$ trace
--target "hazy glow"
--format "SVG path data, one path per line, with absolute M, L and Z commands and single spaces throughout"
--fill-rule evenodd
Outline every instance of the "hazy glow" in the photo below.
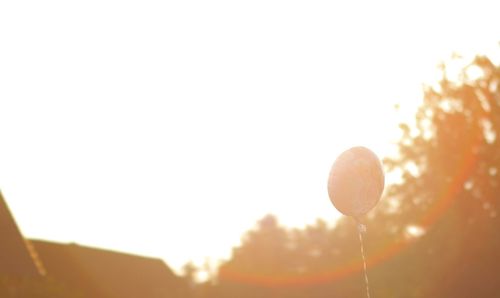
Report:
M 207 256 L 213 259 L 227 256 L 244 231 L 252 227 L 257 219 L 270 212 L 276 214 L 285 225 L 305 225 L 320 217 L 333 219 L 339 216 L 330 203 L 325 189 L 330 165 L 339 153 L 350 146 L 365 145 L 381 156 L 390 153 L 397 133 L 396 123 L 418 103 L 421 80 L 432 80 L 434 65 L 453 51 L 469 54 L 494 48 L 500 29 L 496 23 L 498 8 L 486 3 L 420 2 L 413 4 L 368 1 L 341 5 L 326 1 L 309 2 L 289 1 L 136 1 L 100 1 L 75 3 L 64 1 L 0 2 L 0 186 L 24 233 L 30 237 L 73 242 L 162 257 L 176 269 L 190 258 L 202 263 Z M 401 115 L 393 110 L 394 103 L 402 105 Z
M 412 238 L 417 238 L 423 236 L 425 233 L 425 229 L 422 228 L 422 227 L 414 225 L 411 225 L 406 228 L 407 237 Z

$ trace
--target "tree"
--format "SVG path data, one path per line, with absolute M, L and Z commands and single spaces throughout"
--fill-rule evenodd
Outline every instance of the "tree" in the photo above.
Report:
M 416 115 L 416 125 L 401 124 L 403 135 L 399 145 L 399 156 L 385 161 L 390 170 L 402 172 L 403 182 L 390 188 L 386 204 L 398 205 L 398 212 L 392 216 L 401 228 L 416 225 L 426 233 L 419 241 L 417 259 L 427 263 L 427 280 L 426 297 L 497 297 L 500 292 L 500 279 L 496 273 L 500 262 L 500 224 L 499 220 L 500 160 L 500 143 L 498 139 L 500 131 L 500 68 L 492 63 L 487 57 L 478 57 L 463 69 L 452 80 L 446 66 L 442 66 L 442 78 L 438 85 L 425 87 L 424 100 Z
M 234 249 L 232 257 L 229 261 L 222 265 L 219 271 L 219 297 L 271 297 L 275 298 L 286 297 L 361 297 L 364 293 L 364 287 L 360 269 L 362 268 L 359 244 L 355 230 L 354 222 L 340 221 L 335 229 L 328 227 L 326 223 L 320 220 L 304 229 L 287 229 L 279 225 L 277 219 L 273 216 L 265 216 L 258 224 L 256 229 L 247 233 L 241 246 Z

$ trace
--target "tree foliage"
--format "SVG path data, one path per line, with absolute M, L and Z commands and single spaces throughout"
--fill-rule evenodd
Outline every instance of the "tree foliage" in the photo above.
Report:
M 386 161 L 391 170 L 400 170 L 403 176 L 403 183 L 391 187 L 388 202 L 399 206 L 397 221 L 400 226 L 418 225 L 427 231 L 419 244 L 430 256 L 425 256 L 422 250 L 418 256 L 423 261 L 429 262 L 428 295 L 435 297 L 495 297 L 500 294 L 499 279 L 495 265 L 500 263 L 499 189 L 500 185 L 500 142 L 498 138 L 500 131 L 500 68 L 486 57 L 477 57 L 473 62 L 466 66 L 452 79 L 445 65 L 442 69 L 442 78 L 438 85 L 425 87 L 424 101 L 416 115 L 416 124 L 413 128 L 408 124 L 401 125 L 403 136 L 399 145 L 400 156 Z

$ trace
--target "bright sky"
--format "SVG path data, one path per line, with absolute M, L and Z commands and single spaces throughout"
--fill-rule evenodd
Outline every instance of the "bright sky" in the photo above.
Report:
M 455 52 L 472 53 L 495 47 L 499 38 L 498 13 L 500 7 L 477 1 L 416 2 L 358 1 L 129 1 L 1 1 L 0 9 L 0 187 L 24 234 L 29 237 L 96 246 L 162 258 L 176 270 L 189 260 L 201 263 L 207 256 L 213 260 L 227 257 L 242 235 L 267 213 L 275 213 L 283 224 L 299 226 L 314 222 L 317 217 L 333 220 L 339 216 L 328 200 L 326 186 L 330 166 L 341 151 L 355 145 L 366 145 L 382 156 L 390 154 L 397 132 L 397 122 L 402 118 L 392 109 L 396 102 L 409 111 L 418 103 L 420 82 L 430 78 L 437 62 Z

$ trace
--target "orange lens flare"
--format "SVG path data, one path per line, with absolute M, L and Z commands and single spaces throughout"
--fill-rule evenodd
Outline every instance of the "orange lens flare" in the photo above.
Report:
M 267 276 L 256 274 L 240 272 L 236 272 L 225 268 L 220 272 L 220 279 L 228 281 L 271 288 L 296 287 L 310 286 L 322 284 L 333 283 L 345 278 L 361 272 L 364 269 L 361 260 L 332 269 L 332 271 L 315 273 L 300 275 L 279 275 Z M 473 148 L 477 148 L 483 139 L 474 135 L 470 146 L 461 146 L 465 149 L 462 154 L 463 158 L 457 166 L 456 174 L 450 182 L 444 185 L 436 201 L 422 218 L 418 224 L 425 229 L 430 228 L 446 212 L 462 189 L 464 184 L 477 163 L 477 155 L 473 152 Z M 389 244 L 372 253 L 368 253 L 367 262 L 367 267 L 371 268 L 393 257 L 410 245 L 412 241 L 402 238 L 400 240 Z

